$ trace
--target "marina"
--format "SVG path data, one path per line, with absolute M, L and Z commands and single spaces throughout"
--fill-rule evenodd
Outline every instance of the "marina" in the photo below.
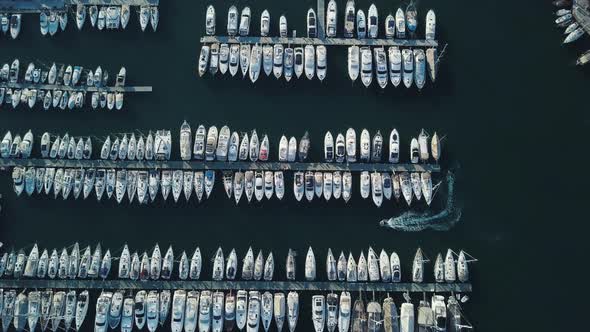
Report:
M 355 12 L 355 1 L 347 1 L 345 11 L 338 12 L 337 1 L 330 0 L 326 8 L 324 0 L 317 0 L 317 11 L 310 7 L 307 13 L 307 37 L 298 37 L 296 31 L 289 32 L 286 15 L 281 15 L 279 22 L 279 36 L 275 37 L 270 36 L 271 19 L 268 11 L 264 10 L 261 16 L 260 36 L 250 36 L 250 26 L 252 15 L 251 7 L 243 7 L 241 15 L 235 6 L 229 7 L 227 19 L 227 36 L 216 35 L 218 17 L 213 6 L 207 8 L 205 30 L 207 34 L 200 39 L 202 45 L 198 62 L 198 75 L 203 76 L 207 73 L 214 77 L 218 72 L 234 76 L 241 70 L 243 77 L 249 76 L 251 82 L 255 83 L 261 76 L 261 72 L 279 79 L 283 76 L 287 82 L 304 74 L 310 81 L 316 77 L 322 82 L 326 77 L 328 64 L 327 46 L 348 46 L 348 76 L 354 83 L 360 75 L 363 86 L 369 87 L 374 79 L 382 89 L 386 88 L 389 82 L 396 87 L 402 83 L 407 88 L 414 86 L 420 90 L 425 86 L 428 76 L 433 84 L 437 80 L 438 64 L 444 53 L 444 47 L 439 55 L 437 49 L 439 45 L 436 39 L 436 16 L 434 10 L 429 10 L 424 20 L 425 30 L 425 39 L 417 39 L 418 13 L 413 1 L 404 8 L 398 8 L 395 16 L 390 14 L 380 22 L 377 7 L 372 3 L 366 17 L 362 8 Z M 338 24 L 338 16 L 344 17 L 343 37 L 339 37 Z M 384 28 L 380 36 L 378 32 L 382 21 Z
M 590 0 L 556 0 L 552 2 L 557 9 L 555 13 L 556 18 L 555 21 L 556 26 L 560 28 L 565 28 L 564 33 L 566 36 L 562 44 L 568 44 L 576 42 L 584 36 L 590 35 Z M 590 62 L 590 49 L 579 56 L 576 62 L 577 65 L 584 65 Z

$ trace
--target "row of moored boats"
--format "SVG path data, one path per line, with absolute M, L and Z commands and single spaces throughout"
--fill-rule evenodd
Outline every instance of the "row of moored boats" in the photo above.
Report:
M 348 0 L 343 14 L 344 18 L 343 37 L 350 38 L 356 37 L 360 39 L 369 38 L 379 38 L 379 17 L 377 8 L 375 4 L 371 4 L 366 16 L 362 9 L 355 10 L 355 4 L 354 0 Z M 401 39 L 409 37 L 414 38 L 418 25 L 417 18 L 418 14 L 415 5 L 412 1 L 404 11 L 400 6 L 394 15 L 388 14 L 384 22 L 384 37 L 390 39 Z M 251 9 L 246 5 L 239 15 L 237 7 L 232 5 L 228 10 L 227 19 L 227 34 L 232 37 L 239 36 L 244 37 L 250 35 L 250 26 L 252 19 Z M 325 31 L 327 37 L 337 37 L 338 31 L 338 18 L 337 4 L 335 0 L 330 0 L 327 6 L 326 14 Z M 307 29 L 307 38 L 318 38 L 318 19 L 314 9 L 310 8 L 307 13 L 306 19 Z M 425 35 L 425 40 L 435 40 L 436 16 L 434 10 L 429 10 L 426 16 Z M 211 4 L 207 9 L 206 16 L 205 30 L 207 35 L 214 35 L 216 31 L 216 10 Z M 263 10 L 260 19 L 260 36 L 265 37 L 271 35 L 271 20 L 269 10 Z M 289 33 L 286 15 L 281 15 L 279 19 L 279 37 L 288 37 Z
M 75 17 L 78 30 L 82 30 L 87 17 L 92 28 L 97 28 L 101 30 L 105 29 L 109 30 L 114 29 L 126 29 L 130 20 L 132 7 L 128 4 L 124 4 L 120 6 L 102 6 L 77 4 L 75 8 Z M 138 10 L 139 20 L 139 24 L 143 32 L 151 24 L 152 30 L 156 32 L 159 21 L 159 10 L 158 6 L 141 5 Z M 44 29 L 43 26 L 52 25 L 43 22 L 51 22 L 51 14 L 42 12 L 40 17 L 42 34 L 46 35 L 48 29 Z M 52 30 L 49 29 L 51 35 L 53 35 Z
M 0 109 L 2 104 L 10 104 L 14 109 L 21 105 L 27 105 L 31 109 L 40 104 L 43 109 L 58 108 L 62 110 L 80 108 L 84 106 L 86 94 L 86 88 L 93 87 L 99 88 L 107 87 L 109 83 L 109 73 L 98 66 L 94 72 L 81 66 L 75 65 L 58 65 L 54 64 L 47 70 L 30 62 L 21 81 L 20 74 L 20 62 L 16 58 L 9 67 L 6 62 L 0 70 Z M 92 109 L 104 108 L 121 110 L 123 106 L 124 98 L 124 92 L 119 92 L 96 91 L 91 93 L 91 105 Z M 126 79 L 126 69 L 122 66 L 115 78 L 115 87 L 124 87 Z M 61 86 L 54 89 L 43 89 L 35 86 L 44 84 Z M 20 84 L 27 86 L 21 89 Z
M 12 39 L 16 39 L 20 33 L 21 28 L 22 14 L 18 13 L 13 14 L 1 13 L 0 16 L 0 29 L 5 36 L 9 32 Z
M 573 10 L 571 1 L 557 0 L 552 3 L 559 8 L 555 13 L 556 16 L 555 23 L 559 28 L 565 28 L 564 33 L 567 35 L 563 42 L 565 44 L 575 42 L 587 33 L 585 29 L 589 27 L 584 27 L 583 23 L 577 22 L 575 17 L 573 14 Z M 579 65 L 584 65 L 590 62 L 590 49 L 578 57 L 576 64 Z
M 143 281 L 164 279 L 199 280 L 202 272 L 203 258 L 200 248 L 196 248 L 193 254 L 190 258 L 184 250 L 176 259 L 171 245 L 163 255 L 157 243 L 149 256 L 148 252 L 133 252 L 125 244 L 119 257 L 113 257 L 109 249 L 105 253 L 99 243 L 92 252 L 90 245 L 82 250 L 76 242 L 69 251 L 64 247 L 59 255 L 57 249 L 40 251 L 36 243 L 27 256 L 24 250 L 5 252 L 0 259 L 0 275 L 14 278 L 63 279 L 109 278 L 113 262 L 118 261 L 117 278 Z M 326 279 L 330 281 L 365 282 L 392 282 L 397 283 L 402 281 L 401 265 L 399 257 L 394 250 L 390 255 L 383 249 L 379 254 L 369 246 L 366 258 L 362 251 L 357 261 L 351 252 L 347 257 L 342 250 L 337 258 L 329 248 L 325 262 Z M 235 249 L 231 250 L 228 256 L 224 256 L 223 250 L 220 246 L 216 251 L 212 261 L 211 279 L 215 281 L 242 279 L 240 280 L 270 281 L 275 280 L 275 261 L 272 251 L 265 256 L 261 249 L 256 253 L 250 246 L 241 262 L 241 273 L 239 277 L 239 260 Z M 439 252 L 433 267 L 434 280 L 438 283 L 468 282 L 469 276 L 468 264 L 470 256 L 461 250 L 458 256 L 453 250 L 448 249 L 444 258 Z M 427 259 L 419 247 L 413 259 L 411 280 L 415 283 L 424 283 Z M 305 260 L 304 277 L 306 281 L 315 281 L 318 277 L 316 259 L 313 249 L 309 247 Z M 297 253 L 290 248 L 285 263 L 286 280 L 296 280 Z
M 170 316 L 170 330 L 174 332 L 214 331 L 215 332 L 241 330 L 256 332 L 262 327 L 264 331 L 269 331 L 274 324 L 277 332 L 287 328 L 290 332 L 296 331 L 300 309 L 299 293 L 292 291 L 286 295 L 282 292 L 266 292 L 239 290 L 235 292 L 184 290 L 180 289 L 173 291 L 140 290 L 136 292 L 119 290 L 114 292 L 102 291 L 96 301 L 94 328 L 95 332 L 106 332 L 109 328 L 113 330 L 120 328 L 122 332 L 145 329 L 154 332 L 165 324 Z M 468 299 L 459 295 L 450 295 L 445 305 L 445 296 L 434 294 L 430 303 L 424 297 L 416 310 L 409 298 L 401 304 L 399 311 L 393 298 L 387 295 L 380 304 L 374 297 L 365 304 L 362 294 L 353 303 L 351 294 L 346 290 L 339 294 L 312 295 L 310 310 L 315 332 L 328 332 L 397 331 L 413 332 L 418 324 L 418 331 L 459 331 L 463 328 L 461 308 L 459 302 Z M 0 317 L 5 332 L 13 325 L 16 331 L 35 331 L 38 325 L 41 331 L 51 330 L 55 332 L 62 328 L 80 330 L 84 325 L 90 303 L 90 296 L 87 289 L 77 294 L 76 290 L 63 291 L 43 290 L 23 291 L 17 294 L 16 290 L 0 290 L 0 297 L 3 304 Z
M 18 166 L 13 169 L 12 175 L 14 192 L 19 196 L 24 192 L 30 197 L 33 193 L 51 195 L 55 198 L 61 197 L 65 200 L 72 196 L 75 200 L 81 196 L 86 200 L 93 192 L 99 202 L 105 194 L 108 199 L 115 198 L 120 205 L 126 197 L 132 204 L 136 197 L 139 204 L 154 202 L 160 194 L 165 202 L 171 195 L 177 204 L 183 194 L 188 203 L 195 196 L 199 202 L 210 197 L 215 185 L 215 171 L 151 170 L 102 169 L 86 168 L 22 167 Z M 415 201 L 424 200 L 429 206 L 432 202 L 435 188 L 432 183 L 432 175 L 428 172 L 402 172 L 393 174 L 363 171 L 360 175 L 360 195 L 364 200 L 371 196 L 374 204 L 379 208 L 387 200 L 394 198 L 398 202 L 402 197 L 409 206 Z M 233 198 L 238 205 L 244 195 L 249 203 L 255 200 L 260 202 L 264 199 L 270 200 L 274 196 L 281 201 L 285 194 L 285 176 L 283 171 L 241 171 L 235 172 L 223 171 L 223 186 L 228 198 Z M 352 196 L 353 188 L 352 172 L 296 171 L 293 176 L 293 195 L 298 202 L 304 197 L 310 202 L 316 198 L 324 197 L 325 201 L 342 199 L 347 203 Z

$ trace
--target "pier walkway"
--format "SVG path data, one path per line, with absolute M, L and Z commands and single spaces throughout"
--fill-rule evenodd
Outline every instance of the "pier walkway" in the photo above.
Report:
M 237 36 L 233 37 L 227 36 L 204 36 L 199 41 L 204 44 L 219 43 L 225 43 L 234 44 L 238 43 L 245 44 L 280 44 L 303 45 L 315 45 L 338 46 L 350 46 L 354 45 L 361 46 L 377 46 L 420 47 L 424 47 L 429 48 L 434 47 L 438 47 L 438 42 L 434 40 L 406 39 L 378 39 L 334 38 L 323 38 L 291 37 L 275 37 Z
M 40 13 L 40 11 L 49 10 L 60 12 L 66 11 L 71 7 L 79 4 L 86 5 L 109 6 L 118 6 L 126 4 L 132 6 L 141 6 L 145 5 L 154 6 L 159 6 L 159 0 L 0 0 L 0 13 L 17 14 L 15 13 L 28 14 Z
M 590 34 L 590 0 L 574 0 L 572 8 L 572 13 L 577 23 L 582 27 L 583 27 L 587 34 Z
M 84 168 L 145 169 L 171 169 L 194 170 L 222 170 L 243 171 L 247 170 L 260 171 L 323 171 L 328 172 L 339 171 L 362 172 L 360 171 L 379 172 L 441 172 L 439 164 L 400 164 L 378 163 L 333 163 L 269 162 L 253 162 L 245 161 L 231 162 L 209 161 L 139 161 L 119 160 L 115 161 L 109 160 L 74 160 L 52 159 L 0 159 L 0 168 L 4 168 L 17 166 L 26 167 Z
M 390 292 L 429 292 L 448 293 L 452 292 L 465 293 L 472 291 L 472 285 L 468 283 L 395 283 L 373 282 L 359 282 L 355 283 L 341 282 L 273 281 L 200 281 L 196 280 L 184 281 L 168 281 L 160 280 L 156 281 L 108 280 L 89 279 L 81 280 L 45 280 L 23 279 L 18 280 L 0 279 L 0 288 L 9 289 L 37 289 L 94 289 L 100 290 L 104 289 L 115 290 L 121 289 L 132 290 L 169 290 L 184 289 L 207 290 L 237 290 L 241 289 L 250 290 L 291 291 L 367 291 Z
M 21 83 L 10 83 L 4 82 L 0 83 L 0 87 L 15 89 L 22 89 L 29 88 L 27 89 L 48 90 L 77 91 L 94 92 L 100 91 L 111 92 L 152 92 L 152 86 L 125 86 L 93 87 L 79 85 L 77 86 L 60 85 L 52 84 Z

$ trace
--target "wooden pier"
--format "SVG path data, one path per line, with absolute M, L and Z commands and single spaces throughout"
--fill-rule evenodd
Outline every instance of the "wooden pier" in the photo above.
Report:
M 410 48 L 418 47 L 423 48 L 435 48 L 439 46 L 437 40 L 413 39 L 376 39 L 366 38 L 362 39 L 352 38 L 327 38 L 325 32 L 325 10 L 326 12 L 325 0 L 317 0 L 316 18 L 317 34 L 317 38 L 297 37 L 271 37 L 249 36 L 203 36 L 200 40 L 201 44 L 223 43 L 234 44 L 273 44 L 296 45 L 314 45 L 337 46 L 367 46 L 382 47 L 394 46 Z M 307 20 L 307 11 L 305 15 Z
M 269 291 L 332 291 L 336 292 L 345 291 L 354 292 L 358 291 L 395 292 L 404 292 L 419 293 L 426 292 L 449 293 L 453 292 L 460 293 L 472 292 L 472 285 L 468 283 L 402 283 L 362 282 L 353 283 L 345 282 L 318 282 L 296 281 L 198 281 L 194 280 L 186 281 L 170 281 L 160 280 L 156 281 L 108 280 L 89 279 L 81 280 L 69 280 L 53 279 L 45 280 L 23 279 L 16 280 L 12 279 L 0 279 L 0 288 L 7 289 L 74 289 L 117 290 L 121 289 L 130 290 L 174 290 L 178 289 L 211 290 L 240 290 L 238 289 Z
M 104 91 L 107 92 L 129 92 L 133 93 L 140 92 L 152 92 L 152 86 L 125 86 L 95 87 L 93 86 L 91 87 L 83 85 L 75 86 L 64 85 L 48 84 L 24 83 L 12 83 L 2 82 L 0 84 L 0 88 L 22 89 L 29 88 L 27 89 L 48 90 L 77 91 L 90 92 Z
M 590 0 L 574 0 L 572 8 L 572 14 L 574 18 L 579 25 L 585 30 L 587 34 L 590 34 Z
M 123 5 L 138 6 L 159 6 L 159 0 L 0 0 L 0 13 L 15 14 L 33 14 L 48 10 L 52 11 L 61 12 L 67 11 L 69 8 L 80 4 L 88 6 L 92 5 L 103 6 L 119 6 Z
M 139 161 L 119 160 L 115 161 L 109 160 L 74 160 L 52 159 L 0 159 L 0 168 L 5 168 L 18 166 L 25 167 L 83 168 L 126 169 L 154 169 L 211 170 L 220 170 L 243 171 L 249 170 L 258 171 L 322 171 L 327 172 L 342 171 L 359 172 L 363 171 L 376 172 L 430 172 L 434 173 L 441 172 L 439 164 L 400 164 L 378 163 L 333 163 L 269 162 L 253 162 L 245 161 L 231 162 L 209 161 Z

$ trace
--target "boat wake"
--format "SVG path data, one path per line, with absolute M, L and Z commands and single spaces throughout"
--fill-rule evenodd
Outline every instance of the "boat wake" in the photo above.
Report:
M 445 209 L 440 212 L 435 214 L 431 212 L 420 212 L 408 211 L 396 217 L 381 220 L 379 224 L 382 226 L 391 228 L 395 230 L 409 232 L 414 232 L 426 230 L 443 231 L 447 231 L 457 224 L 461 217 L 463 209 L 455 207 L 454 202 L 454 186 L 455 176 L 450 170 L 447 174 L 448 195 Z

